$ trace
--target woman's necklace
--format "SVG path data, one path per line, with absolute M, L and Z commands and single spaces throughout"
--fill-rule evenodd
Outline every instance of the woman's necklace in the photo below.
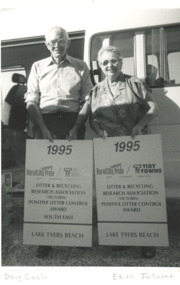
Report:
M 119 86 L 119 81 L 110 82 L 108 81 L 109 88 L 111 92 L 111 93 L 114 97 Z
M 118 81 L 113 81 L 115 82 L 109 82 L 109 84 L 111 87 L 117 85 L 118 83 Z

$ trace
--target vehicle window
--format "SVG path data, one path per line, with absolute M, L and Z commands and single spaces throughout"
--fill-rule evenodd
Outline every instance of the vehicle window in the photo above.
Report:
M 79 38 L 81 39 L 71 39 L 70 45 L 68 49 L 68 54 L 71 56 L 81 59 L 83 59 L 84 51 L 84 38 Z
M 94 80 L 94 84 L 102 80 L 104 77 L 98 65 L 97 58 L 98 52 L 101 47 L 107 45 L 113 45 L 119 47 L 121 51 L 123 58 L 123 64 L 122 71 L 127 74 L 132 75 L 137 75 L 137 66 L 134 65 L 136 61 L 138 66 L 142 62 L 136 58 L 134 43 L 136 35 L 140 34 L 145 35 L 142 40 L 146 41 L 145 42 L 145 51 L 144 49 L 145 56 L 145 60 L 146 66 L 143 66 L 146 72 L 143 79 L 152 87 L 175 86 L 180 84 L 180 74 L 179 70 L 180 62 L 180 25 L 176 26 L 160 27 L 139 29 L 135 30 L 110 32 L 94 35 L 91 42 L 90 60 L 92 77 Z
M 102 46 L 111 45 L 115 46 L 120 48 L 123 59 L 123 66 L 122 71 L 127 74 L 132 75 L 134 75 L 135 70 L 134 69 L 134 37 L 133 33 L 127 32 L 120 33 L 118 32 L 114 32 L 112 33 L 108 33 L 100 35 L 95 35 L 92 40 L 91 45 L 91 71 L 93 75 L 94 83 L 96 83 L 102 80 L 103 80 L 104 76 L 99 67 L 98 64 L 97 60 L 98 52 Z
M 50 54 L 45 44 L 45 40 L 43 36 L 39 36 L 41 37 L 26 38 L 15 41 L 11 40 L 7 41 L 2 41 L 2 45 L 1 54 L 2 52 L 1 63 L 2 67 L 5 68 L 9 66 L 24 66 L 26 70 L 27 79 L 30 72 L 31 67 L 34 62 L 50 56 Z M 81 59 L 83 58 L 84 48 L 84 32 L 76 33 L 70 34 L 70 45 L 68 49 L 68 54 Z
M 147 73 L 147 80 L 148 84 L 152 87 L 174 86 L 180 84 L 180 75 L 179 71 L 180 61 L 180 36 L 179 38 L 180 30 L 180 26 L 176 27 L 162 27 L 153 29 L 146 31 L 146 55 L 147 63 L 146 67 Z
M 169 77 L 171 82 L 175 81 L 174 82 L 174 84 L 180 84 L 180 70 L 179 72 L 180 64 L 180 50 L 179 52 L 175 52 L 169 53 L 168 57 L 169 73 Z
M 123 59 L 123 64 L 122 69 L 123 73 L 131 75 L 135 75 L 134 70 L 134 37 L 133 33 L 126 32 L 124 33 L 119 33 L 121 34 L 116 33 L 112 35 L 112 39 L 111 43 L 112 45 L 117 47 L 120 48 Z
M 4 100 L 12 86 L 16 85 L 16 83 L 12 82 L 12 76 L 14 73 L 18 73 L 24 75 L 26 78 L 26 71 L 24 67 L 22 66 L 10 66 L 12 67 L 4 68 L 2 69 L 1 76 L 1 105 L 3 104 Z

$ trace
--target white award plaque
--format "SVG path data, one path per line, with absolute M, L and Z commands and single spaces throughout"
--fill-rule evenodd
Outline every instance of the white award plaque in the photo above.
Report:
M 98 227 L 99 244 L 104 245 L 133 246 L 168 246 L 168 236 L 165 192 L 163 166 L 161 139 L 161 135 L 144 135 L 136 136 L 133 140 L 130 136 L 124 137 L 115 137 L 104 139 L 100 138 L 94 139 L 95 175 L 97 199 Z
M 24 244 L 41 245 L 71 246 L 86 247 L 92 247 L 92 156 L 92 141 L 83 141 L 75 140 L 71 141 L 63 140 L 56 140 L 52 143 L 47 140 L 27 140 L 26 149 L 25 189 L 24 227 Z

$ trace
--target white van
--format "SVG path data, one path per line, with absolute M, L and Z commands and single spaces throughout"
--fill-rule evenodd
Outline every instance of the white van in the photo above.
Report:
M 98 67 L 97 58 L 98 50 L 104 45 L 114 45 L 120 47 L 123 58 L 123 72 L 127 74 L 134 75 L 144 80 L 150 85 L 153 96 L 159 107 L 159 116 L 150 123 L 150 132 L 155 133 L 161 133 L 162 137 L 166 192 L 168 197 L 180 197 L 180 139 L 180 9 L 124 9 L 119 5 L 102 5 L 62 6 L 40 10 L 31 8 L 27 10 L 18 9 L 2 12 L 1 19 L 4 23 L 13 23 L 9 26 L 4 26 L 2 36 L 2 104 L 12 84 L 11 79 L 12 73 L 19 73 L 23 74 L 28 78 L 31 66 L 33 62 L 50 55 L 49 54 L 44 44 L 44 33 L 51 27 L 57 25 L 64 27 L 69 33 L 71 43 L 68 54 L 85 60 L 89 66 L 93 84 L 103 79 L 103 75 Z M 86 139 L 92 139 L 95 135 L 87 123 L 87 128 Z

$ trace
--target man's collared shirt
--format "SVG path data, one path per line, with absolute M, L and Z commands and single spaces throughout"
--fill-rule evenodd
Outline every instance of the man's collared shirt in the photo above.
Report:
M 32 67 L 28 81 L 28 89 L 25 95 L 25 103 L 32 102 L 32 101 L 37 103 L 42 113 L 53 113 L 57 111 L 72 112 L 79 112 L 81 103 L 85 101 L 89 96 L 92 85 L 89 73 L 89 69 L 84 61 L 71 57 L 67 55 L 65 60 L 59 64 L 55 63 L 51 57 L 35 62 Z

